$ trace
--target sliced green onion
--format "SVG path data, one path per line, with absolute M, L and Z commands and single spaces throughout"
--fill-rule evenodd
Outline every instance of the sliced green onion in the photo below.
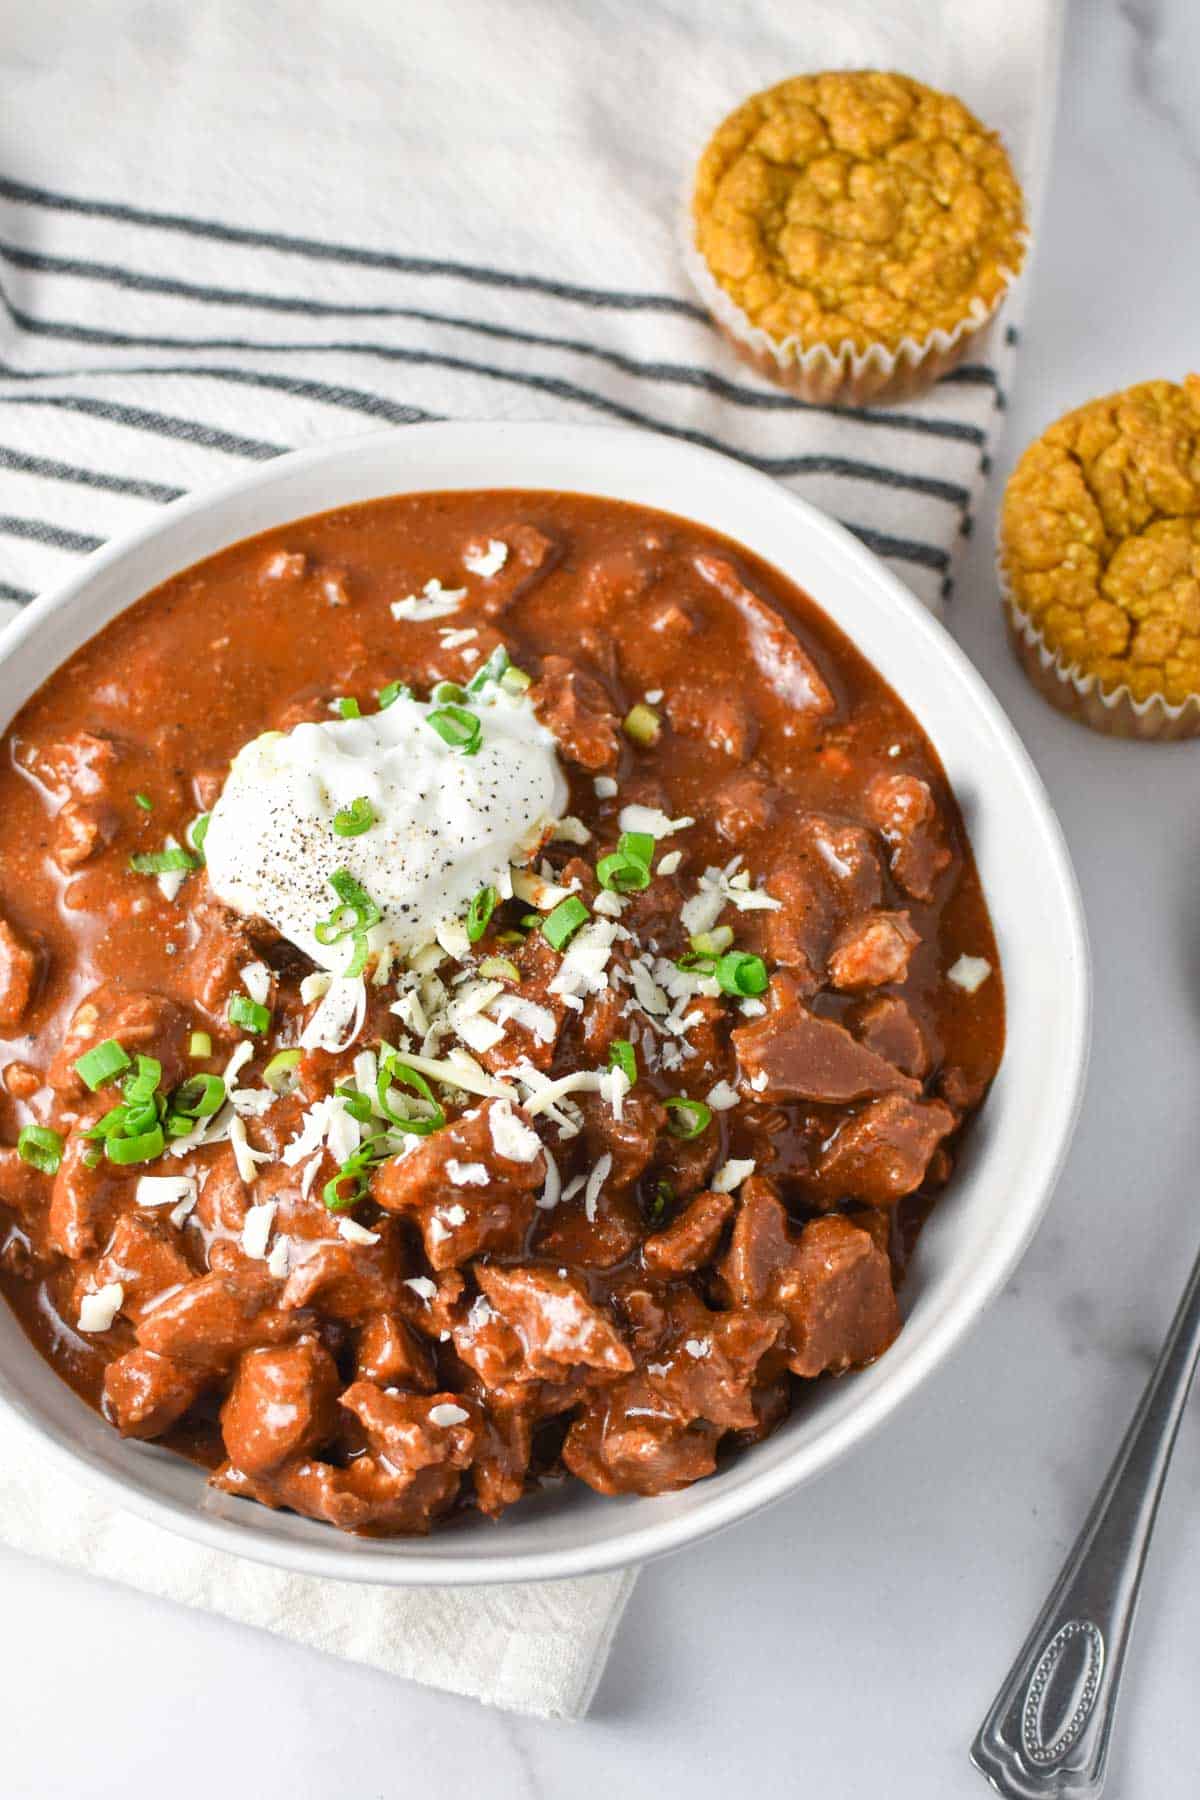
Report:
M 293 1048 L 279 1051 L 269 1061 L 263 1071 L 263 1080 L 272 1091 L 281 1094 L 291 1091 L 292 1084 L 291 1073 L 302 1060 L 302 1050 Z
M 465 755 L 477 754 L 482 738 L 482 723 L 478 716 L 461 705 L 454 704 L 440 707 L 427 715 L 427 722 L 450 748 L 459 750 Z
M 199 857 L 180 847 L 171 847 L 159 851 L 134 853 L 130 858 L 130 868 L 137 873 L 155 875 L 176 871 L 190 871 L 200 866 Z
M 562 901 L 543 919 L 539 921 L 543 935 L 555 950 L 563 950 L 568 942 L 589 919 L 588 907 L 575 895 L 571 895 Z
M 231 997 L 228 1004 L 227 1015 L 231 1023 L 255 1035 L 265 1034 L 269 1030 L 272 1016 L 269 1008 L 253 1000 L 247 995 L 239 993 Z
M 648 1208 L 649 1223 L 659 1224 L 676 1198 L 672 1184 L 666 1180 L 658 1180 Z
M 664 1104 L 668 1112 L 667 1129 L 673 1136 L 686 1141 L 698 1137 L 710 1124 L 712 1117 L 711 1108 L 703 1101 L 681 1097 L 672 1097 L 665 1100 Z
M 201 1031 L 194 1031 L 190 1034 L 189 1043 L 189 1056 L 196 1061 L 212 1056 L 212 1040 L 209 1033 Z
M 393 704 L 400 698 L 412 698 L 412 689 L 398 679 L 387 684 L 379 690 L 377 697 L 379 710 L 385 710 Z
M 491 956 L 483 959 L 479 965 L 479 973 L 486 978 L 519 982 L 521 978 L 519 967 L 510 958 Z
M 689 940 L 692 950 L 698 954 L 715 959 L 731 947 L 734 940 L 734 933 L 730 926 L 719 926 L 709 931 L 692 934 Z
M 136 791 L 133 797 L 137 806 L 144 811 L 149 812 L 153 810 L 153 803 L 150 797 L 143 791 Z
M 372 1109 L 369 1097 L 348 1084 L 335 1087 L 334 1093 L 344 1101 L 346 1110 L 358 1123 L 368 1123 L 372 1116 Z
M 26 1125 L 18 1132 L 17 1151 L 21 1160 L 43 1173 L 53 1176 L 61 1165 L 64 1146 L 64 1141 L 59 1133 L 50 1128 L 38 1125 Z
M 88 1088 L 94 1092 L 123 1070 L 131 1067 L 131 1060 L 119 1042 L 109 1039 L 92 1048 L 79 1058 L 74 1064 L 75 1070 Z
M 368 1174 L 366 1165 L 347 1163 L 323 1186 L 323 1202 L 328 1211 L 336 1213 L 349 1211 L 366 1196 L 368 1188 Z M 354 1185 L 348 1193 L 342 1193 L 342 1183 L 352 1181 Z
M 436 706 L 465 703 L 468 699 L 468 690 L 456 682 L 444 680 L 436 683 L 431 690 L 430 699 L 432 704 Z
M 91 1125 L 85 1134 L 91 1140 L 103 1140 L 122 1132 L 129 1115 L 129 1108 L 123 1104 L 119 1103 Z
M 147 1131 L 133 1136 L 112 1135 L 105 1139 L 105 1154 L 110 1161 L 118 1165 L 130 1165 L 151 1161 L 162 1155 L 165 1147 L 165 1135 L 162 1125 L 156 1125 Z
M 343 868 L 334 871 L 328 879 L 340 902 L 327 919 L 319 921 L 314 928 L 314 935 L 319 943 L 325 946 L 336 944 L 349 935 L 366 932 L 383 918 L 382 912 L 367 892 L 347 870 Z
M 617 892 L 642 891 L 650 885 L 655 840 L 650 833 L 624 832 L 619 838 L 617 850 L 600 859 L 596 867 L 596 873 L 602 887 Z
M 515 928 L 500 931 L 495 934 L 495 941 L 500 944 L 516 945 L 525 942 L 525 933 Z
M 123 1085 L 123 1092 L 126 1103 L 131 1107 L 138 1107 L 152 1102 L 161 1082 L 163 1065 L 156 1059 L 139 1054 L 136 1059 L 136 1071 L 125 1078 Z
M 103 1158 L 103 1151 L 97 1144 L 86 1149 L 82 1154 L 81 1160 L 86 1168 L 93 1170 L 98 1167 Z
M 762 958 L 756 955 L 742 952 L 730 952 L 720 957 L 715 966 L 716 978 L 723 992 L 737 996 L 754 996 L 765 992 L 769 983 L 767 967 Z
M 352 696 L 341 697 L 337 702 L 337 710 L 342 719 L 357 719 L 362 717 L 361 708 L 357 699 Z
M 341 837 L 356 837 L 367 831 L 376 822 L 376 815 L 371 802 L 366 796 L 360 796 L 353 800 L 350 805 L 336 812 L 333 821 L 334 832 Z
M 186 1118 L 195 1119 L 211 1117 L 219 1110 L 226 1097 L 226 1083 L 222 1077 L 212 1074 L 199 1074 L 188 1079 L 176 1090 L 172 1098 L 172 1105 L 176 1112 Z
M 623 1039 L 615 1039 L 610 1043 L 608 1051 L 608 1067 L 613 1068 L 620 1068 L 632 1086 L 638 1078 L 636 1055 L 631 1041 Z
M 393 1128 L 412 1135 L 424 1136 L 442 1128 L 446 1122 L 446 1116 L 424 1077 L 393 1055 L 388 1055 L 379 1070 L 377 1081 L 377 1096 L 380 1108 Z M 397 1113 L 390 1102 L 390 1091 L 393 1086 L 410 1089 L 433 1109 L 430 1116 L 414 1118 Z
M 348 1211 L 367 1195 L 371 1170 L 376 1163 L 385 1159 L 390 1153 L 386 1140 L 382 1135 L 378 1135 L 359 1148 L 341 1167 L 336 1175 L 323 1186 L 323 1198 L 326 1208 L 332 1212 Z M 342 1193 L 342 1184 L 348 1181 L 354 1184 L 348 1193 Z
M 467 915 L 466 928 L 469 941 L 473 943 L 478 942 L 484 934 L 497 904 L 499 896 L 494 886 L 488 885 L 480 889 L 471 900 Z
M 206 812 L 197 816 L 190 824 L 185 832 L 185 838 L 202 863 L 204 862 L 204 846 L 212 815 Z
M 476 694 L 492 682 L 500 682 L 510 666 L 510 660 L 507 648 L 502 644 L 497 646 L 467 684 L 467 694 Z M 439 698 L 435 690 L 434 699 Z
M 628 737 L 645 747 L 656 743 L 661 733 L 661 716 L 651 707 L 643 703 L 638 703 L 632 707 L 623 722 L 623 729 Z
M 515 665 L 510 665 L 501 676 L 500 685 L 505 691 L 515 696 L 520 696 L 532 685 L 532 679 L 529 674 Z
M 120 1135 L 132 1138 L 151 1131 L 161 1122 L 159 1109 L 155 1099 L 144 1101 L 138 1101 L 124 1109 L 125 1115 L 121 1125 Z
M 690 952 L 677 959 L 676 967 L 685 972 L 712 975 L 715 971 L 717 959 L 713 955 Z

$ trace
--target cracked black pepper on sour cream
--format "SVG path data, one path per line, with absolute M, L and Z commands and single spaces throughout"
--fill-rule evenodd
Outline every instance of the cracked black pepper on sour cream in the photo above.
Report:
M 314 929 L 330 912 L 333 872 L 348 869 L 384 915 L 368 936 L 371 951 L 405 953 L 433 940 L 440 926 L 464 913 L 474 895 L 488 883 L 506 892 L 510 865 L 526 863 L 567 803 L 568 790 L 551 734 L 537 721 L 529 701 L 496 688 L 475 703 L 483 733 L 473 755 L 446 743 L 429 721 L 433 705 L 403 696 L 372 716 L 300 724 L 287 733 L 267 732 L 240 750 L 212 813 L 204 848 L 211 888 L 224 903 L 243 915 L 262 917 L 323 968 L 338 972 L 346 960 L 345 944 L 321 944 Z M 354 836 L 338 834 L 335 818 L 365 800 L 372 823 Z

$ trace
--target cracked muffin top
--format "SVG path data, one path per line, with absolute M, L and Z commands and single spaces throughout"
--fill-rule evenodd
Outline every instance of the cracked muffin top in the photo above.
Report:
M 1060 662 L 1097 678 L 1106 692 L 1126 685 L 1137 702 L 1159 695 L 1175 706 L 1200 691 L 1200 376 L 1192 374 L 1181 385 L 1159 379 L 1092 401 L 1068 414 L 1026 449 L 1007 486 L 1001 518 L 1001 559 L 1014 602 Z
M 775 338 L 798 337 L 805 346 L 851 344 L 861 352 L 878 343 L 891 350 L 990 314 L 1024 259 L 1026 226 L 1022 193 L 1003 145 L 961 102 L 900 74 L 849 71 L 795 77 L 747 99 L 714 133 L 700 159 L 692 204 L 695 244 L 715 280 L 752 323 Z

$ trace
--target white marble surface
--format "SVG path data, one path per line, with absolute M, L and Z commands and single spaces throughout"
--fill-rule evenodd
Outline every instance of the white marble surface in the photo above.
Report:
M 206 1800 L 213 1788 L 297 1799 L 418 1793 L 441 1800 L 474 1790 L 521 1800 L 618 1788 L 624 1800 L 806 1791 L 840 1800 L 963 1800 L 986 1791 L 965 1760 L 970 1735 L 1079 1523 L 1139 1391 L 1199 1236 L 1200 1113 L 1192 1084 L 1199 1066 L 1196 749 L 1125 746 L 1088 735 L 1043 706 L 1008 660 L 988 572 L 995 516 L 980 516 L 953 623 L 1032 749 L 1064 822 L 1087 900 L 1096 969 L 1096 1042 L 1088 1099 L 1070 1163 L 1044 1228 L 1007 1292 L 955 1360 L 862 1451 L 770 1514 L 643 1573 L 589 1721 L 553 1727 L 491 1713 L 95 1582 L 4 1555 L 0 1667 L 5 1723 L 0 1789 L 9 1799 L 109 1793 Z M 1192 0 L 1084 0 L 1071 8 L 1058 139 L 1025 343 L 992 498 L 1020 446 L 1058 412 L 1095 392 L 1199 365 L 1200 10 Z M 1158 1532 L 1116 1745 L 1111 1790 L 1126 1800 L 1168 1800 L 1195 1792 L 1194 1651 L 1188 1623 L 1200 1614 L 1200 1440 L 1187 1420 Z

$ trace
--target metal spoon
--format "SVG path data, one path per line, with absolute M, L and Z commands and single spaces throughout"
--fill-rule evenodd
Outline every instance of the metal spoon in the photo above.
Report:
M 1095 1800 L 1103 1789 L 1119 1688 L 1150 1539 L 1174 1443 L 1200 1353 L 1200 1263 L 1197 1259 L 1146 1390 L 1079 1538 L 971 1747 L 971 1759 L 1005 1800 L 1038 1800 L 1066 1796 Z

